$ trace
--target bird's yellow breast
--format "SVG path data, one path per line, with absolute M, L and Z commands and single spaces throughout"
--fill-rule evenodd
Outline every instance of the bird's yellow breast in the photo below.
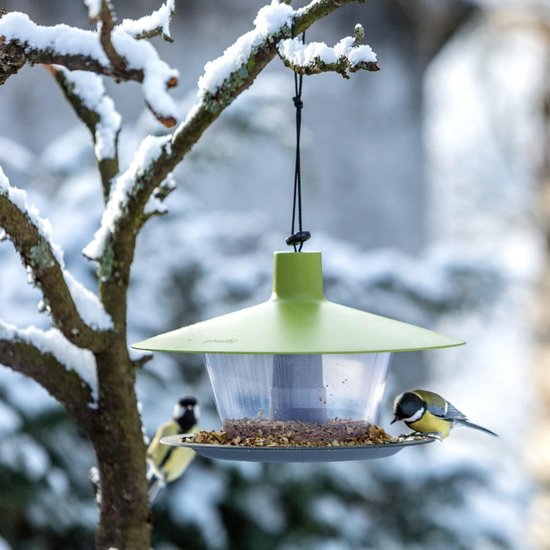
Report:
M 448 436 L 452 425 L 451 421 L 434 416 L 430 412 L 426 411 L 422 417 L 418 420 L 407 424 L 410 428 L 418 432 L 427 433 L 439 433 L 443 439 Z

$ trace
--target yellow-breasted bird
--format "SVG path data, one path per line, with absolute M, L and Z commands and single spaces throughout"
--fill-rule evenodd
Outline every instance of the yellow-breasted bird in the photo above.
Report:
M 411 429 L 417 432 L 441 439 L 446 438 L 454 426 L 461 425 L 482 431 L 493 436 L 498 435 L 488 429 L 469 421 L 467 417 L 448 401 L 436 393 L 429 391 L 416 389 L 404 392 L 396 397 L 393 409 L 394 417 L 391 423 L 401 420 Z
M 185 471 L 195 456 L 193 449 L 165 445 L 160 442 L 161 438 L 172 435 L 196 433 L 198 429 L 197 425 L 199 417 L 199 406 L 195 397 L 187 396 L 178 400 L 174 407 L 172 419 L 159 427 L 147 450 L 147 476 L 149 491 L 149 502 L 152 503 L 160 491 L 167 484 L 179 478 Z

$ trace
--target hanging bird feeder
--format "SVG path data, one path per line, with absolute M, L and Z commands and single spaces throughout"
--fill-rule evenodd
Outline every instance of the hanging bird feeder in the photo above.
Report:
M 276 252 L 274 256 L 273 292 L 270 299 L 262 304 L 191 325 L 139 342 L 131 347 L 142 350 L 203 354 L 221 422 L 222 432 L 200 432 L 201 437 L 184 435 L 165 437 L 162 442 L 170 445 L 190 447 L 203 456 L 220 459 L 277 462 L 304 462 L 358 460 L 390 456 L 407 446 L 432 442 L 430 438 L 394 438 L 375 425 L 392 353 L 462 346 L 463 341 L 412 325 L 340 305 L 328 300 L 324 294 L 321 256 L 320 252 L 301 252 L 303 244 L 311 235 L 302 228 L 300 145 L 302 76 L 295 73 L 296 153 L 292 231 L 286 243 L 294 248 L 294 252 Z M 300 225 L 295 233 L 296 216 Z
M 406 446 L 430 442 L 426 439 L 360 445 L 361 437 L 376 420 L 385 385 L 391 353 L 442 348 L 462 345 L 463 341 L 412 325 L 337 304 L 328 300 L 323 291 L 321 256 L 319 252 L 277 252 L 274 256 L 273 292 L 271 298 L 262 304 L 224 315 L 151 338 L 133 345 L 138 350 L 203 353 L 223 431 L 230 436 L 227 444 L 206 444 L 187 442 L 183 435 L 166 438 L 170 444 L 190 446 L 205 456 L 225 459 L 271 461 L 299 461 L 352 460 L 389 456 Z M 299 446 L 275 445 L 278 439 L 284 439 L 290 432 L 303 438 Z M 235 445 L 248 436 L 254 441 L 262 438 L 266 441 L 261 445 Z M 345 441 L 352 439 L 360 443 L 346 446 Z

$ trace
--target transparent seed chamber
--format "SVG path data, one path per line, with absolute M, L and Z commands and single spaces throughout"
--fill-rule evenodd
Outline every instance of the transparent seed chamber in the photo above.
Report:
M 223 430 L 231 436 L 252 437 L 290 430 L 302 439 L 330 437 L 338 441 L 353 437 L 361 437 L 369 426 L 376 423 L 386 381 L 391 353 L 371 353 L 362 354 L 205 354 L 204 358 L 213 389 L 216 404 Z

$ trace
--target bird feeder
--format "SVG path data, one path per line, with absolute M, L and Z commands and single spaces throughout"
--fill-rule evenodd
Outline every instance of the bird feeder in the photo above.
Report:
M 261 304 L 178 329 L 134 344 L 134 349 L 203 354 L 223 430 L 237 430 L 264 426 L 264 434 L 274 425 L 284 430 L 284 426 L 316 426 L 334 431 L 345 430 L 348 435 L 366 429 L 376 422 L 392 353 L 461 346 L 463 341 L 409 324 L 337 304 L 328 300 L 324 293 L 320 252 L 276 252 L 274 256 L 273 292 L 269 300 Z M 183 437 L 174 436 L 166 443 L 190 446 L 205 456 L 224 459 L 261 461 L 300 461 L 353 460 L 388 456 L 411 444 L 427 443 L 429 439 L 372 445 L 329 445 L 310 447 L 246 447 L 231 445 L 206 445 L 187 443 Z

